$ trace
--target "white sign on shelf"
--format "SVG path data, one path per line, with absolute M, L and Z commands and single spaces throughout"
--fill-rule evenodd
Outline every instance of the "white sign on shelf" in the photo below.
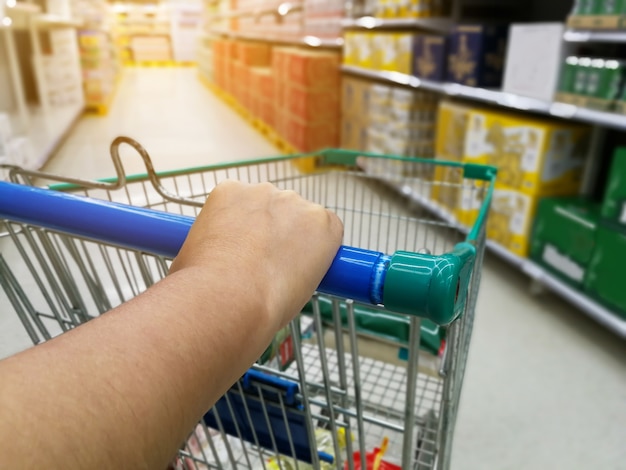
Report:
M 511 25 L 508 43 L 508 47 L 503 86 L 503 91 L 515 94 L 547 101 L 552 101 L 557 87 L 561 68 L 566 53 L 563 38 L 565 28 L 562 23 L 527 23 Z

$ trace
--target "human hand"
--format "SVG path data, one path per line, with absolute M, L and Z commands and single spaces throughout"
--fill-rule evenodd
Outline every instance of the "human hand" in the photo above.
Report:
M 329 267 L 340 245 L 343 232 L 343 225 L 337 216 L 321 206 L 307 201 L 293 191 L 281 191 L 269 183 L 249 184 L 226 180 L 214 189 L 192 227 L 184 244 L 171 267 L 170 273 L 188 269 L 196 269 L 200 278 L 203 272 L 218 270 L 223 276 L 224 284 L 235 288 L 241 302 L 245 296 L 253 296 L 262 301 L 269 319 L 278 329 L 288 323 L 302 308 L 321 281 Z

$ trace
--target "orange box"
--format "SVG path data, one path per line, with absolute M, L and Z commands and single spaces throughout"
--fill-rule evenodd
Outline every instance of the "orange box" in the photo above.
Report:
M 278 81 L 283 80 L 289 80 L 289 69 L 293 53 L 298 51 L 297 49 L 285 47 L 278 47 L 274 48 L 272 56 L 272 67 L 274 70 L 274 75 Z
M 339 90 L 340 76 L 339 68 L 340 64 L 340 57 L 339 53 L 299 50 L 291 50 L 287 64 L 288 70 L 288 78 L 292 84 L 311 89 L 320 88 L 329 88 L 333 87 Z
M 259 113 L 259 117 L 263 122 L 271 127 L 275 128 L 275 105 L 273 100 L 259 97 L 257 103 Z
M 272 99 L 274 94 L 274 76 L 271 69 L 267 68 L 258 69 L 259 86 L 258 91 L 264 98 Z
M 286 96 L 287 102 L 287 109 L 293 115 L 305 121 L 312 122 L 325 121 L 338 123 L 339 119 L 339 99 L 336 91 L 326 90 L 313 91 L 296 87 L 287 87 L 287 92 Z
M 307 152 L 318 150 L 327 147 L 336 147 L 338 144 L 338 128 L 337 123 L 322 123 L 314 124 L 305 122 L 290 115 L 286 123 L 286 140 L 294 146 L 298 151 Z
M 272 69 L 265 67 L 250 67 L 250 91 L 263 97 L 270 99 L 274 96 L 274 87 Z
M 226 40 L 224 41 L 225 53 L 225 57 L 231 60 L 237 60 L 238 58 L 238 49 L 237 42 L 232 40 Z
M 245 65 L 252 66 L 269 66 L 271 63 L 271 48 L 269 44 L 259 43 L 240 42 L 238 46 L 238 59 L 242 61 Z

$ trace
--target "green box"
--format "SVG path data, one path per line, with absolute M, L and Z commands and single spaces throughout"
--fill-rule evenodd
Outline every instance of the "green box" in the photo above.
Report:
M 576 10 L 576 15 L 590 15 L 594 14 L 599 5 L 598 4 L 598 0 L 577 0 L 575 8 Z
M 575 286 L 582 286 L 595 248 L 599 217 L 599 204 L 577 197 L 542 198 L 538 206 L 530 248 L 530 257 L 553 273 Z
M 574 83 L 576 78 L 576 74 L 578 67 L 579 58 L 575 56 L 568 56 L 564 62 L 561 70 L 561 74 L 559 86 L 559 91 L 565 93 L 573 93 Z
M 574 78 L 574 82 L 572 88 L 572 93 L 580 95 L 585 95 L 588 88 L 588 84 L 590 73 L 592 70 L 591 65 L 593 61 L 589 58 L 580 58 L 577 65 Z
M 625 69 L 625 63 L 617 60 L 609 60 L 595 59 L 591 61 L 591 67 L 588 71 L 587 79 L 586 94 L 588 96 L 605 100 L 615 100 L 619 98 L 622 87 Z
M 594 13 L 600 15 L 617 15 L 621 14 L 626 6 L 626 2 L 623 0 L 595 0 Z
M 626 260 L 626 233 L 621 232 L 610 226 L 599 226 L 596 237 L 596 247 L 590 263 L 585 281 L 585 287 L 588 292 L 610 308 L 626 320 L 626 287 L 624 281 L 624 260 Z
M 617 149 L 614 155 L 607 183 L 601 211 L 602 217 L 614 223 L 621 225 L 626 226 L 626 148 L 622 147 Z

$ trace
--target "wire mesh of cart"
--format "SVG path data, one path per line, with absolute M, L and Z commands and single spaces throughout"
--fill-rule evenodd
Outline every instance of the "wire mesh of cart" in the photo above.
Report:
M 8 167 L 11 182 L 0 183 L 0 280 L 5 296 L 0 301 L 3 311 L 12 307 L 33 344 L 45 341 L 102 314 L 141 293 L 164 276 L 208 194 L 221 180 L 234 179 L 253 183 L 269 181 L 282 189 L 291 189 L 337 213 L 345 225 L 344 243 L 314 296 L 294 321 L 277 335 L 263 355 L 201 419 L 171 464 L 171 468 L 358 469 L 442 469 L 449 468 L 453 433 L 472 328 L 485 238 L 484 228 L 495 176 L 494 168 L 333 150 L 307 155 L 284 156 L 156 174 L 144 149 L 128 137 L 114 140 L 111 149 L 117 177 L 95 181 L 64 178 Z M 132 145 L 144 159 L 147 174 L 125 176 L 119 154 L 120 144 Z M 473 211 L 474 224 L 468 227 L 462 219 Z

